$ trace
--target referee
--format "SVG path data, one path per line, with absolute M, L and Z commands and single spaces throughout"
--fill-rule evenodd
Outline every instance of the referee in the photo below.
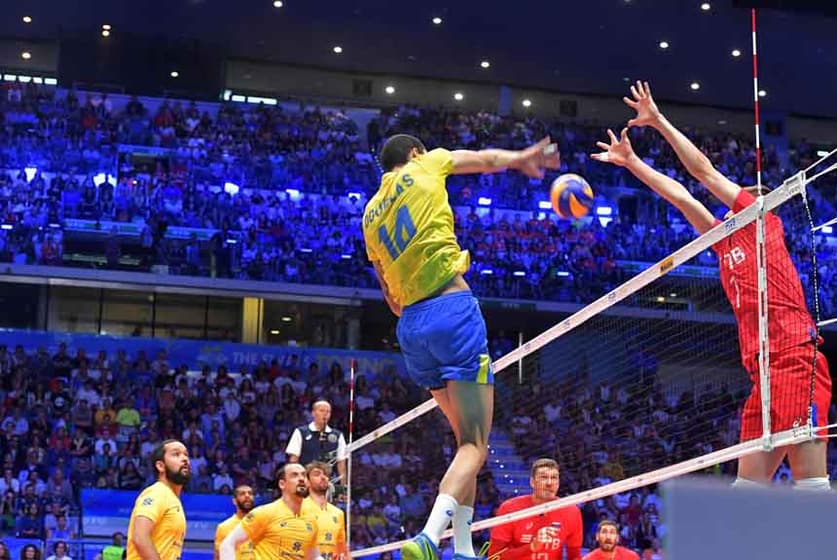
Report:
M 311 407 L 312 422 L 306 425 L 298 427 L 293 431 L 285 451 L 288 457 L 288 463 L 300 463 L 304 465 L 317 461 L 336 466 L 339 477 L 338 484 L 345 485 L 345 476 L 347 453 L 345 438 L 342 432 L 328 425 L 331 414 L 331 404 L 325 400 L 316 400 Z

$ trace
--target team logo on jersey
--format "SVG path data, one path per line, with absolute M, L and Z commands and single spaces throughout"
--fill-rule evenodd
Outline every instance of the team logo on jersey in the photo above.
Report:
M 533 522 L 528 522 L 525 527 L 525 530 L 530 530 L 533 526 Z
M 306 522 L 305 526 L 307 531 L 309 531 L 309 532 L 313 531 L 313 527 L 310 523 Z
M 292 547 L 295 553 L 300 551 L 302 547 L 302 543 L 298 541 L 295 541 L 292 546 Z
M 148 497 L 143 500 L 142 505 L 147 506 L 149 506 L 153 504 L 153 498 Z
M 337 517 L 336 516 L 332 516 L 332 520 L 335 525 L 338 521 Z
M 327 438 L 330 444 L 331 443 L 336 443 L 338 439 L 337 435 L 333 433 L 330 433 Z
M 324 537 L 326 541 L 331 541 L 333 537 L 332 533 L 330 532 L 326 532 Z
M 253 512 L 249 512 L 245 518 L 247 521 L 251 521 L 255 518 L 255 514 Z

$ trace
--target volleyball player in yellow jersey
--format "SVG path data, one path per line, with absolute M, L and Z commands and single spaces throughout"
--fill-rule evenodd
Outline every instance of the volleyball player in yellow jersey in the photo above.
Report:
M 152 451 L 151 458 L 152 468 L 156 470 L 158 481 L 142 491 L 136 500 L 130 518 L 128 532 L 127 560 L 179 560 L 181 556 L 186 532 L 186 518 L 180 499 L 180 494 L 190 478 L 190 463 L 188 453 L 184 444 L 176 440 L 170 439 L 163 442 Z
M 317 510 L 317 544 L 320 556 L 325 560 L 349 560 L 350 556 L 347 546 L 345 519 L 344 511 L 327 501 L 327 493 L 329 488 L 331 469 L 327 463 L 316 461 L 306 464 L 306 473 L 310 495 L 304 500 L 309 501 Z
M 378 190 L 366 206 L 363 218 L 363 232 L 368 254 L 380 281 L 385 299 L 395 315 L 399 316 L 397 335 L 409 374 L 416 383 L 429 389 L 451 426 L 457 441 L 457 452 L 441 482 L 438 495 L 422 532 L 401 549 L 404 560 L 434 560 L 438 558 L 438 545 L 442 532 L 453 522 L 455 560 L 475 557 L 470 533 L 478 472 L 485 461 L 493 411 L 493 373 L 487 346 L 486 326 L 478 305 L 463 277 L 470 264 L 469 253 L 461 250 L 454 233 L 453 215 L 446 191 L 446 177 L 451 174 L 490 173 L 514 168 L 530 177 L 542 178 L 545 170 L 559 168 L 559 153 L 548 137 L 522 151 L 490 149 L 478 151 L 435 149 L 428 152 L 420 140 L 407 134 L 390 137 L 381 150 L 380 161 L 385 172 Z
M 317 556 L 317 510 L 310 502 L 303 500 L 308 495 L 305 468 L 297 463 L 288 463 L 279 470 L 277 476 L 281 497 L 271 503 L 255 508 L 243 517 L 241 521 L 224 540 L 220 547 L 220 560 L 236 560 L 236 548 L 248 540 L 252 541 L 255 560 L 314 560 Z
M 247 485 L 239 485 L 234 489 L 232 501 L 236 508 L 236 512 L 217 526 L 214 541 L 214 560 L 219 560 L 220 557 L 219 552 L 221 544 L 226 537 L 239 523 L 242 518 L 254 508 L 254 494 L 252 488 Z M 236 548 L 236 560 L 253 560 L 252 543 L 246 541 Z

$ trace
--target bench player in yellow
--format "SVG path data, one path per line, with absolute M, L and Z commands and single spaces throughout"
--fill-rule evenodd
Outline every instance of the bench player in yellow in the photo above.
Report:
M 236 508 L 236 512 L 225 520 L 218 524 L 215 535 L 214 546 L 214 560 L 219 560 L 220 557 L 219 552 L 221 544 L 226 537 L 254 507 L 254 494 L 251 486 L 245 485 L 239 485 L 234 489 L 232 502 Z M 253 560 L 253 556 L 252 543 L 246 541 L 236 548 L 236 560 Z
M 187 450 L 184 444 L 177 440 L 170 439 L 162 442 L 151 454 L 152 467 L 157 474 L 158 481 L 143 490 L 136 500 L 130 517 L 128 533 L 127 560 L 180 560 L 186 531 L 186 520 L 180 497 L 183 488 L 190 479 L 190 462 Z
M 219 560 L 236 560 L 237 547 L 249 540 L 253 545 L 254 560 L 314 560 L 318 557 L 317 540 L 317 511 L 311 503 L 303 499 L 308 496 L 305 468 L 297 463 L 288 463 L 279 469 L 277 476 L 277 485 L 282 495 L 278 499 L 268 504 L 257 507 L 244 516 L 240 522 L 221 543 L 219 553 Z

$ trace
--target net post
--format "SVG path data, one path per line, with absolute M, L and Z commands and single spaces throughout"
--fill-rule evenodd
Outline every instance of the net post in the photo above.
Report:
M 758 329 L 759 345 L 758 364 L 761 389 L 760 393 L 762 409 L 762 444 L 766 452 L 773 449 L 771 438 L 770 409 L 771 401 L 769 363 L 768 295 L 767 290 L 765 213 L 764 206 L 764 197 L 759 190 L 759 195 L 756 201 L 757 211 L 756 224 L 756 250 L 758 313 Z
M 523 366 L 523 356 L 521 353 L 521 357 L 518 361 L 518 384 L 522 385 L 524 381 Z M 522 347 L 524 343 L 523 331 L 518 331 L 518 348 Z
M 355 358 L 350 358 L 349 367 L 349 405 L 348 428 L 348 452 L 346 470 L 346 479 L 345 483 L 346 491 L 346 549 L 351 551 L 351 513 L 352 495 L 351 491 L 352 461 L 352 455 L 353 431 L 354 395 L 355 375 L 357 366 L 357 362 Z

